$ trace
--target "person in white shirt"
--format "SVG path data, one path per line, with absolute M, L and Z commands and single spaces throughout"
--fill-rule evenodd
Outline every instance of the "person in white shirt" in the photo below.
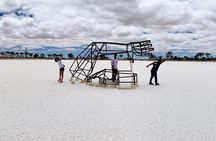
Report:
M 62 63 L 60 58 L 55 58 L 55 62 L 57 62 L 59 67 L 59 77 L 58 82 L 61 83 L 63 82 L 64 74 L 64 69 L 65 65 L 63 64 Z
M 116 80 L 116 76 L 118 72 L 118 68 L 117 64 L 118 64 L 117 54 L 114 54 L 114 57 L 111 62 L 112 74 L 112 81 L 114 82 Z

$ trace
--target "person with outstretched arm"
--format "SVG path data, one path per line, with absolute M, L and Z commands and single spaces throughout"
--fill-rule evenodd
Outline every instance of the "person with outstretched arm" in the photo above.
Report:
M 151 70 L 151 75 L 149 83 L 151 85 L 153 85 L 152 80 L 154 77 L 155 81 L 155 85 L 159 85 L 158 81 L 157 80 L 157 72 L 160 66 L 165 60 L 164 58 L 163 61 L 160 57 L 158 60 L 153 62 L 154 63 L 151 63 L 145 67 L 148 67 L 152 65 L 153 66 Z

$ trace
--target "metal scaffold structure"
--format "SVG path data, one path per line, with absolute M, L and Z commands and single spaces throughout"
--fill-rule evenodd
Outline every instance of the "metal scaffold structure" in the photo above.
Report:
M 144 56 L 148 53 L 154 50 L 154 48 L 152 48 L 152 45 L 150 40 L 144 40 L 146 41 L 134 42 L 127 43 L 105 42 L 93 42 L 86 47 L 74 60 L 69 70 L 71 73 L 71 81 L 74 82 L 74 80 L 79 80 L 82 82 L 89 83 L 91 84 L 93 80 L 98 79 L 100 84 L 104 86 L 109 85 L 118 85 L 127 83 L 128 84 L 137 85 L 138 81 L 137 74 L 132 72 L 132 67 L 128 70 L 123 70 L 119 69 L 118 71 L 117 78 L 115 82 L 112 82 L 112 79 L 110 78 L 110 74 L 112 74 L 112 70 L 110 69 L 103 68 L 103 69 L 97 72 L 93 73 L 97 60 L 103 57 L 113 55 L 115 54 L 120 55 L 120 54 L 126 56 L 125 58 L 131 62 L 129 63 L 134 63 L 134 56 Z

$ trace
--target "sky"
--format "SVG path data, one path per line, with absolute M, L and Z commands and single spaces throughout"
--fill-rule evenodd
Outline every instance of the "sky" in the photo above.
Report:
M 186 54 L 200 52 L 207 52 L 212 54 L 216 54 L 216 4 L 214 0 L 150 0 L 66 0 L 0 0 L 0 48 L 20 48 L 37 49 L 49 47 L 57 47 L 63 50 L 67 50 L 71 47 L 72 51 L 74 46 L 81 46 L 89 44 L 94 41 L 126 42 L 125 43 L 136 41 L 151 40 L 156 52 L 166 52 L 170 51 L 181 54 Z

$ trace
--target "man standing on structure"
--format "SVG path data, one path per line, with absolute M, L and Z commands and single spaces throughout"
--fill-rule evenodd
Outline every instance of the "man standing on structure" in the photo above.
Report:
M 117 65 L 118 63 L 117 54 L 114 54 L 114 57 L 111 62 L 112 72 L 112 81 L 115 82 L 116 78 L 117 73 L 118 75 L 118 69 Z

